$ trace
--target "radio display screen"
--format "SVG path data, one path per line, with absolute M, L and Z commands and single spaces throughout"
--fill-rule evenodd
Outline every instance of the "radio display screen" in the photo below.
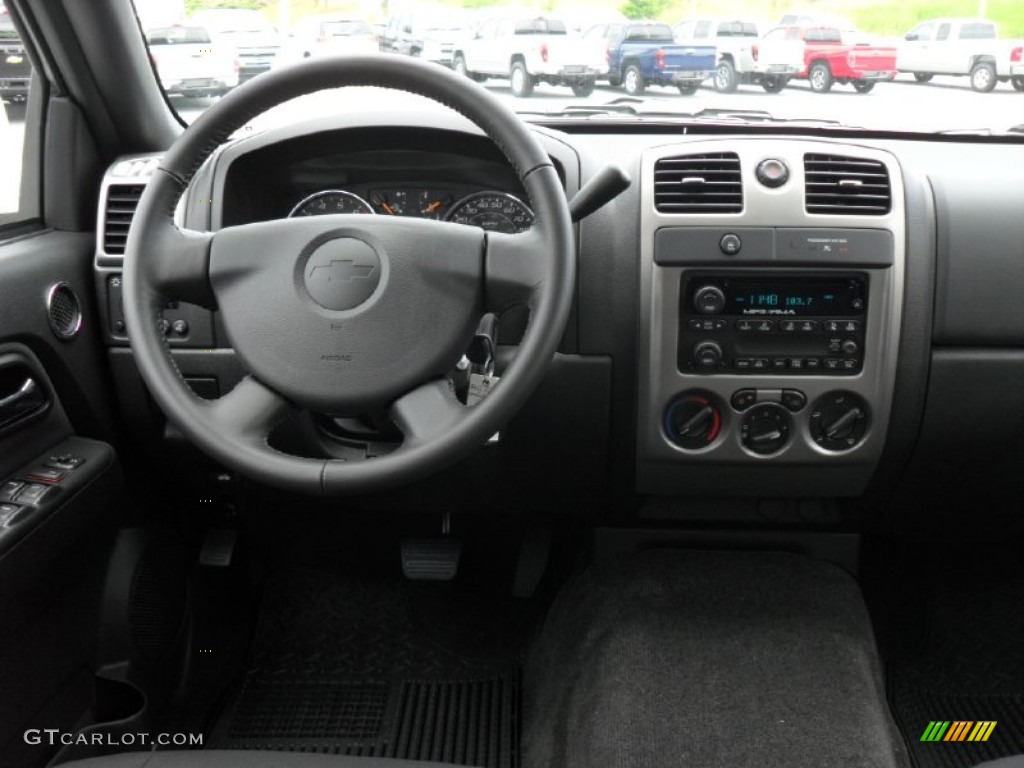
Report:
M 722 314 L 757 316 L 855 316 L 864 314 L 866 303 L 863 280 L 855 278 L 834 280 L 808 279 L 769 280 L 754 278 L 730 278 L 719 281 L 719 286 L 725 295 L 725 306 Z

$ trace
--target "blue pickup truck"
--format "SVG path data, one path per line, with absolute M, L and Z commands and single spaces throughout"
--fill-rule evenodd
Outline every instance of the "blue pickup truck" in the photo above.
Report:
M 612 86 L 621 86 L 630 96 L 639 96 L 649 85 L 676 86 L 681 94 L 688 95 L 695 93 L 700 84 L 716 70 L 716 47 L 711 45 L 675 43 L 671 26 L 649 20 L 598 25 L 588 30 L 585 37 L 598 45 L 604 45 L 608 67 L 607 79 Z

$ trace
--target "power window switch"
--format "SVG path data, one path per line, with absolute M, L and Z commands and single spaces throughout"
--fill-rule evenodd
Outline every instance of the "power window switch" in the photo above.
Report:
M 0 485 L 0 503 L 13 501 L 15 497 L 25 484 L 21 481 L 11 480 L 12 481 L 7 481 Z
M 48 458 L 44 465 L 49 468 L 66 471 L 70 471 L 79 467 L 85 460 L 82 458 L 74 456 L 70 454 L 64 454 L 56 456 L 52 456 Z
M 7 527 L 17 520 L 14 519 L 22 509 L 19 505 L 7 503 L 2 503 L 0 506 L 0 528 L 3 528 Z
M 53 485 L 59 483 L 65 476 L 65 472 L 50 468 L 35 468 L 26 475 L 26 480 Z
M 22 504 L 39 504 L 50 489 L 48 485 L 33 483 L 27 483 L 17 495 L 16 500 Z

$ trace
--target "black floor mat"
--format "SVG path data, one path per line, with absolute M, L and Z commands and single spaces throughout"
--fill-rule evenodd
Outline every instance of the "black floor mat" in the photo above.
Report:
M 898 634 L 888 668 L 889 699 L 917 768 L 966 768 L 994 758 L 1024 753 L 1024 567 L 1015 545 L 969 547 L 963 545 L 946 549 L 933 546 L 926 555 L 903 557 L 913 574 L 904 577 L 906 586 L 902 599 L 893 608 L 901 617 L 889 631 Z M 921 741 L 931 722 L 996 722 L 986 742 L 944 740 L 945 734 L 956 735 L 951 724 L 940 741 Z M 968 739 L 974 728 L 966 729 Z
M 519 765 L 519 657 L 532 622 L 527 610 L 456 592 L 452 585 L 418 585 L 390 579 L 359 579 L 319 571 L 291 570 L 274 577 L 268 584 L 253 645 L 250 668 L 214 728 L 210 746 L 231 749 L 269 749 L 442 761 L 466 765 L 511 768 Z

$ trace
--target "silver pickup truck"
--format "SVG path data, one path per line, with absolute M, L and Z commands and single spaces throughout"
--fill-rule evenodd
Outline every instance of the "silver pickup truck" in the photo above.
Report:
M 996 23 L 982 19 L 956 18 L 942 18 L 920 23 L 908 32 L 898 49 L 897 67 L 900 72 L 913 74 L 919 82 L 927 82 L 937 75 L 969 76 L 971 86 L 976 92 L 991 92 L 999 82 L 1010 82 L 1017 91 L 1024 91 L 1024 41 L 999 39 Z

